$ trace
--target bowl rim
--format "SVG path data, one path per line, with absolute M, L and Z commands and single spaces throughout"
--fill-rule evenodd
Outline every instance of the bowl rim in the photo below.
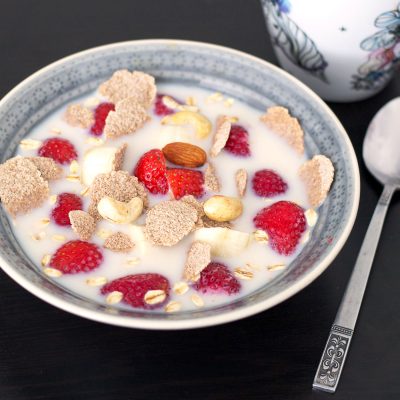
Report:
M 176 39 L 142 39 L 118 42 L 102 45 L 74 53 L 49 64 L 33 73 L 8 92 L 0 101 L 0 107 L 11 98 L 22 88 L 38 77 L 55 67 L 78 58 L 83 55 L 88 55 L 103 50 L 113 49 L 130 45 L 140 46 L 155 45 L 187 45 L 229 53 L 263 65 L 291 82 L 315 101 L 333 121 L 347 146 L 351 167 L 354 173 L 353 182 L 354 194 L 349 217 L 339 238 L 331 248 L 329 252 L 318 264 L 313 270 L 303 276 L 291 286 L 271 297 L 255 304 L 249 304 L 240 308 L 209 316 L 192 319 L 176 320 L 161 320 L 131 317 L 108 314 L 100 311 L 86 309 L 62 299 L 44 290 L 30 281 L 15 269 L 0 255 L 0 266 L 6 274 L 31 293 L 48 303 L 58 308 L 84 318 L 95 321 L 123 327 L 158 330 L 169 330 L 197 328 L 217 325 L 241 319 L 266 310 L 282 302 L 299 292 L 317 278 L 331 263 L 345 244 L 354 224 L 358 209 L 360 196 L 360 174 L 357 160 L 354 149 L 346 131 L 337 117 L 324 101 L 311 89 L 289 73 L 265 60 L 242 51 L 220 45 L 199 41 Z

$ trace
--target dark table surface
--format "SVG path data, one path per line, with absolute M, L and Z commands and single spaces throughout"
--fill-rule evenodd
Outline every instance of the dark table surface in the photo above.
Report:
M 346 104 L 330 104 L 348 132 L 360 162 L 361 178 L 361 203 L 355 226 L 341 253 L 323 275 L 301 292 L 282 304 L 250 318 L 221 326 L 196 330 L 169 332 L 133 330 L 104 325 L 74 316 L 49 305 L 30 294 L 0 271 L 0 400 L 8 400 L 169 399 L 328 399 L 332 395 L 313 391 L 311 385 L 326 339 L 381 189 L 380 185 L 369 175 L 361 161 L 362 142 L 368 122 L 382 105 L 400 93 L 400 80 L 398 76 L 383 92 L 371 99 L 362 102 Z M 176 0 L 56 1 L 2 0 L 0 11 L 0 97 L 36 70 L 66 55 L 94 46 L 118 41 L 147 38 L 179 38 L 212 42 L 232 47 L 276 63 L 266 31 L 258 0 Z M 400 352 L 400 290 L 398 252 L 400 245 L 400 197 L 396 195 L 388 214 L 351 348 L 335 399 L 400 399 L 400 381 L 398 368 Z

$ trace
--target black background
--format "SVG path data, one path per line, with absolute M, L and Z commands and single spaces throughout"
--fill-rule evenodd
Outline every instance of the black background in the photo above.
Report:
M 361 176 L 361 203 L 354 230 L 341 253 L 323 275 L 300 293 L 282 304 L 258 315 L 226 325 L 196 330 L 169 332 L 133 330 L 103 325 L 80 318 L 59 310 L 34 297 L 0 271 L 0 400 L 29 399 L 69 400 L 92 399 L 327 399 L 332 395 L 311 390 L 311 385 L 327 336 L 381 189 L 380 185 L 369 175 L 361 161 L 361 147 L 366 128 L 374 113 L 386 102 L 400 93 L 400 80 L 398 76 L 383 92 L 371 99 L 358 103 L 330 105 L 348 131 L 360 162 Z M 31 1 L 0 0 L 0 96 L 4 95 L 20 81 L 41 67 L 71 53 L 95 46 L 118 41 L 147 38 L 178 38 L 212 42 L 236 48 L 276 63 L 266 31 L 260 6 L 257 0 L 141 0 Z M 335 399 L 400 399 L 399 358 L 400 316 L 399 312 L 400 268 L 397 255 L 400 244 L 400 196 L 395 196 L 386 222 L 348 358 Z

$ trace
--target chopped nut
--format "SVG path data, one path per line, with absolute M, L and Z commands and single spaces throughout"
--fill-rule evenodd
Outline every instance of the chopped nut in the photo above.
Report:
M 213 165 L 209 162 L 208 162 L 204 175 L 204 183 L 205 187 L 214 192 L 218 192 L 221 190 L 221 186 L 218 178 L 215 172 L 215 169 Z
M 38 140 L 30 139 L 24 139 L 20 141 L 20 143 L 19 147 L 23 150 L 34 150 L 39 148 L 42 144 L 42 142 Z
M 310 238 L 310 232 L 308 229 L 302 236 L 300 240 L 300 244 L 304 244 L 308 242 Z
M 168 303 L 165 308 L 165 311 L 169 313 L 178 311 L 180 310 L 182 306 L 181 303 L 180 303 L 176 301 L 172 301 Z
M 194 293 L 195 294 L 192 294 L 190 298 L 193 303 L 198 307 L 203 307 L 204 305 L 204 301 L 198 294 Z
M 122 202 L 114 199 L 108 196 L 104 196 L 97 204 L 97 209 L 100 215 L 106 220 L 112 223 L 117 224 L 126 224 L 134 222 L 142 214 L 143 208 L 143 201 L 140 197 L 136 197 L 132 198 L 129 202 Z
M 284 269 L 286 267 L 285 264 L 272 264 L 274 265 L 269 265 L 267 266 L 267 270 L 272 272 L 273 271 Z
M 52 268 L 47 267 L 43 269 L 43 271 L 47 276 L 55 278 L 61 277 L 64 274 L 61 271 L 53 268 Z
M 89 109 L 79 104 L 70 104 L 67 108 L 65 115 L 65 119 L 68 124 L 75 127 L 79 127 L 85 129 L 90 127 L 94 122 L 94 117 L 93 112 Z
M 102 276 L 98 277 L 89 278 L 86 280 L 86 284 L 89 286 L 101 286 L 107 283 L 108 281 L 106 277 L 103 277 Z
M 251 280 L 254 276 L 253 272 L 248 268 L 244 268 L 238 267 L 234 269 L 234 275 L 238 278 L 244 280 Z
M 58 134 L 58 135 L 62 133 L 62 131 L 58 128 L 55 127 L 51 129 L 50 132 L 54 134 Z
M 189 289 L 188 283 L 181 281 L 174 283 L 173 289 L 174 293 L 179 294 L 177 295 L 182 295 L 186 293 Z
M 268 108 L 266 113 L 261 117 L 261 121 L 264 122 L 269 129 L 283 138 L 299 153 L 302 154 L 304 153 L 304 134 L 302 129 L 297 119 L 290 116 L 289 112 L 286 108 L 278 106 Z
M 220 195 L 216 195 L 211 197 L 205 202 L 203 206 L 205 214 L 211 219 L 215 221 L 222 222 L 231 221 L 236 219 L 242 214 L 243 210 L 243 205 L 240 199 L 227 196 Z
M 212 146 L 210 151 L 210 155 L 215 158 L 221 151 L 224 148 L 229 136 L 231 128 L 231 123 L 228 117 L 223 115 L 223 116 L 218 117 L 216 124 L 216 128 L 215 132 Z
M 177 125 L 179 126 L 188 124 L 193 126 L 195 131 L 197 139 L 204 139 L 208 137 L 211 132 L 212 128 L 211 122 L 203 115 L 197 112 L 185 110 L 183 111 L 179 111 L 173 114 L 165 116 L 161 121 L 161 125 Z
M 260 271 L 261 269 L 262 268 L 258 265 L 251 263 L 246 263 L 246 268 L 249 269 L 254 269 L 252 270 Z
M 242 198 L 245 195 L 247 184 L 248 175 L 246 170 L 244 169 L 240 169 L 236 172 L 235 176 L 236 184 L 239 196 L 240 197 Z
M 41 261 L 41 265 L 44 267 L 48 265 L 50 261 L 51 257 L 51 255 L 50 254 L 46 254 L 42 257 Z
M 144 300 L 147 304 L 152 305 L 156 304 L 161 303 L 166 299 L 166 292 L 163 290 L 150 290 L 146 292 L 144 296 Z
M 313 208 L 306 210 L 304 214 L 305 214 L 305 216 L 308 226 L 313 227 L 316 223 L 318 219 L 318 214 Z
M 185 264 L 183 274 L 183 279 L 187 281 L 195 282 L 199 279 L 201 271 L 211 262 L 211 245 L 203 242 L 197 241 L 192 244 L 189 250 Z
M 106 296 L 106 303 L 111 305 L 112 304 L 116 304 L 120 302 L 123 298 L 123 293 L 122 293 L 118 291 L 113 291 Z
M 261 230 L 256 230 L 253 234 L 254 238 L 257 242 L 264 243 L 268 243 L 269 241 L 269 237 L 267 233 L 265 231 Z

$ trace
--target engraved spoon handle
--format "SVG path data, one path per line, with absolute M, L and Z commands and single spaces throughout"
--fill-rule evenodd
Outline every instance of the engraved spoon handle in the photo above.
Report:
M 348 284 L 340 305 L 314 379 L 313 388 L 334 393 L 337 387 L 348 350 L 367 283 L 380 236 L 387 211 L 393 194 L 397 187 L 390 185 L 385 185 L 371 220 L 361 248 Z

